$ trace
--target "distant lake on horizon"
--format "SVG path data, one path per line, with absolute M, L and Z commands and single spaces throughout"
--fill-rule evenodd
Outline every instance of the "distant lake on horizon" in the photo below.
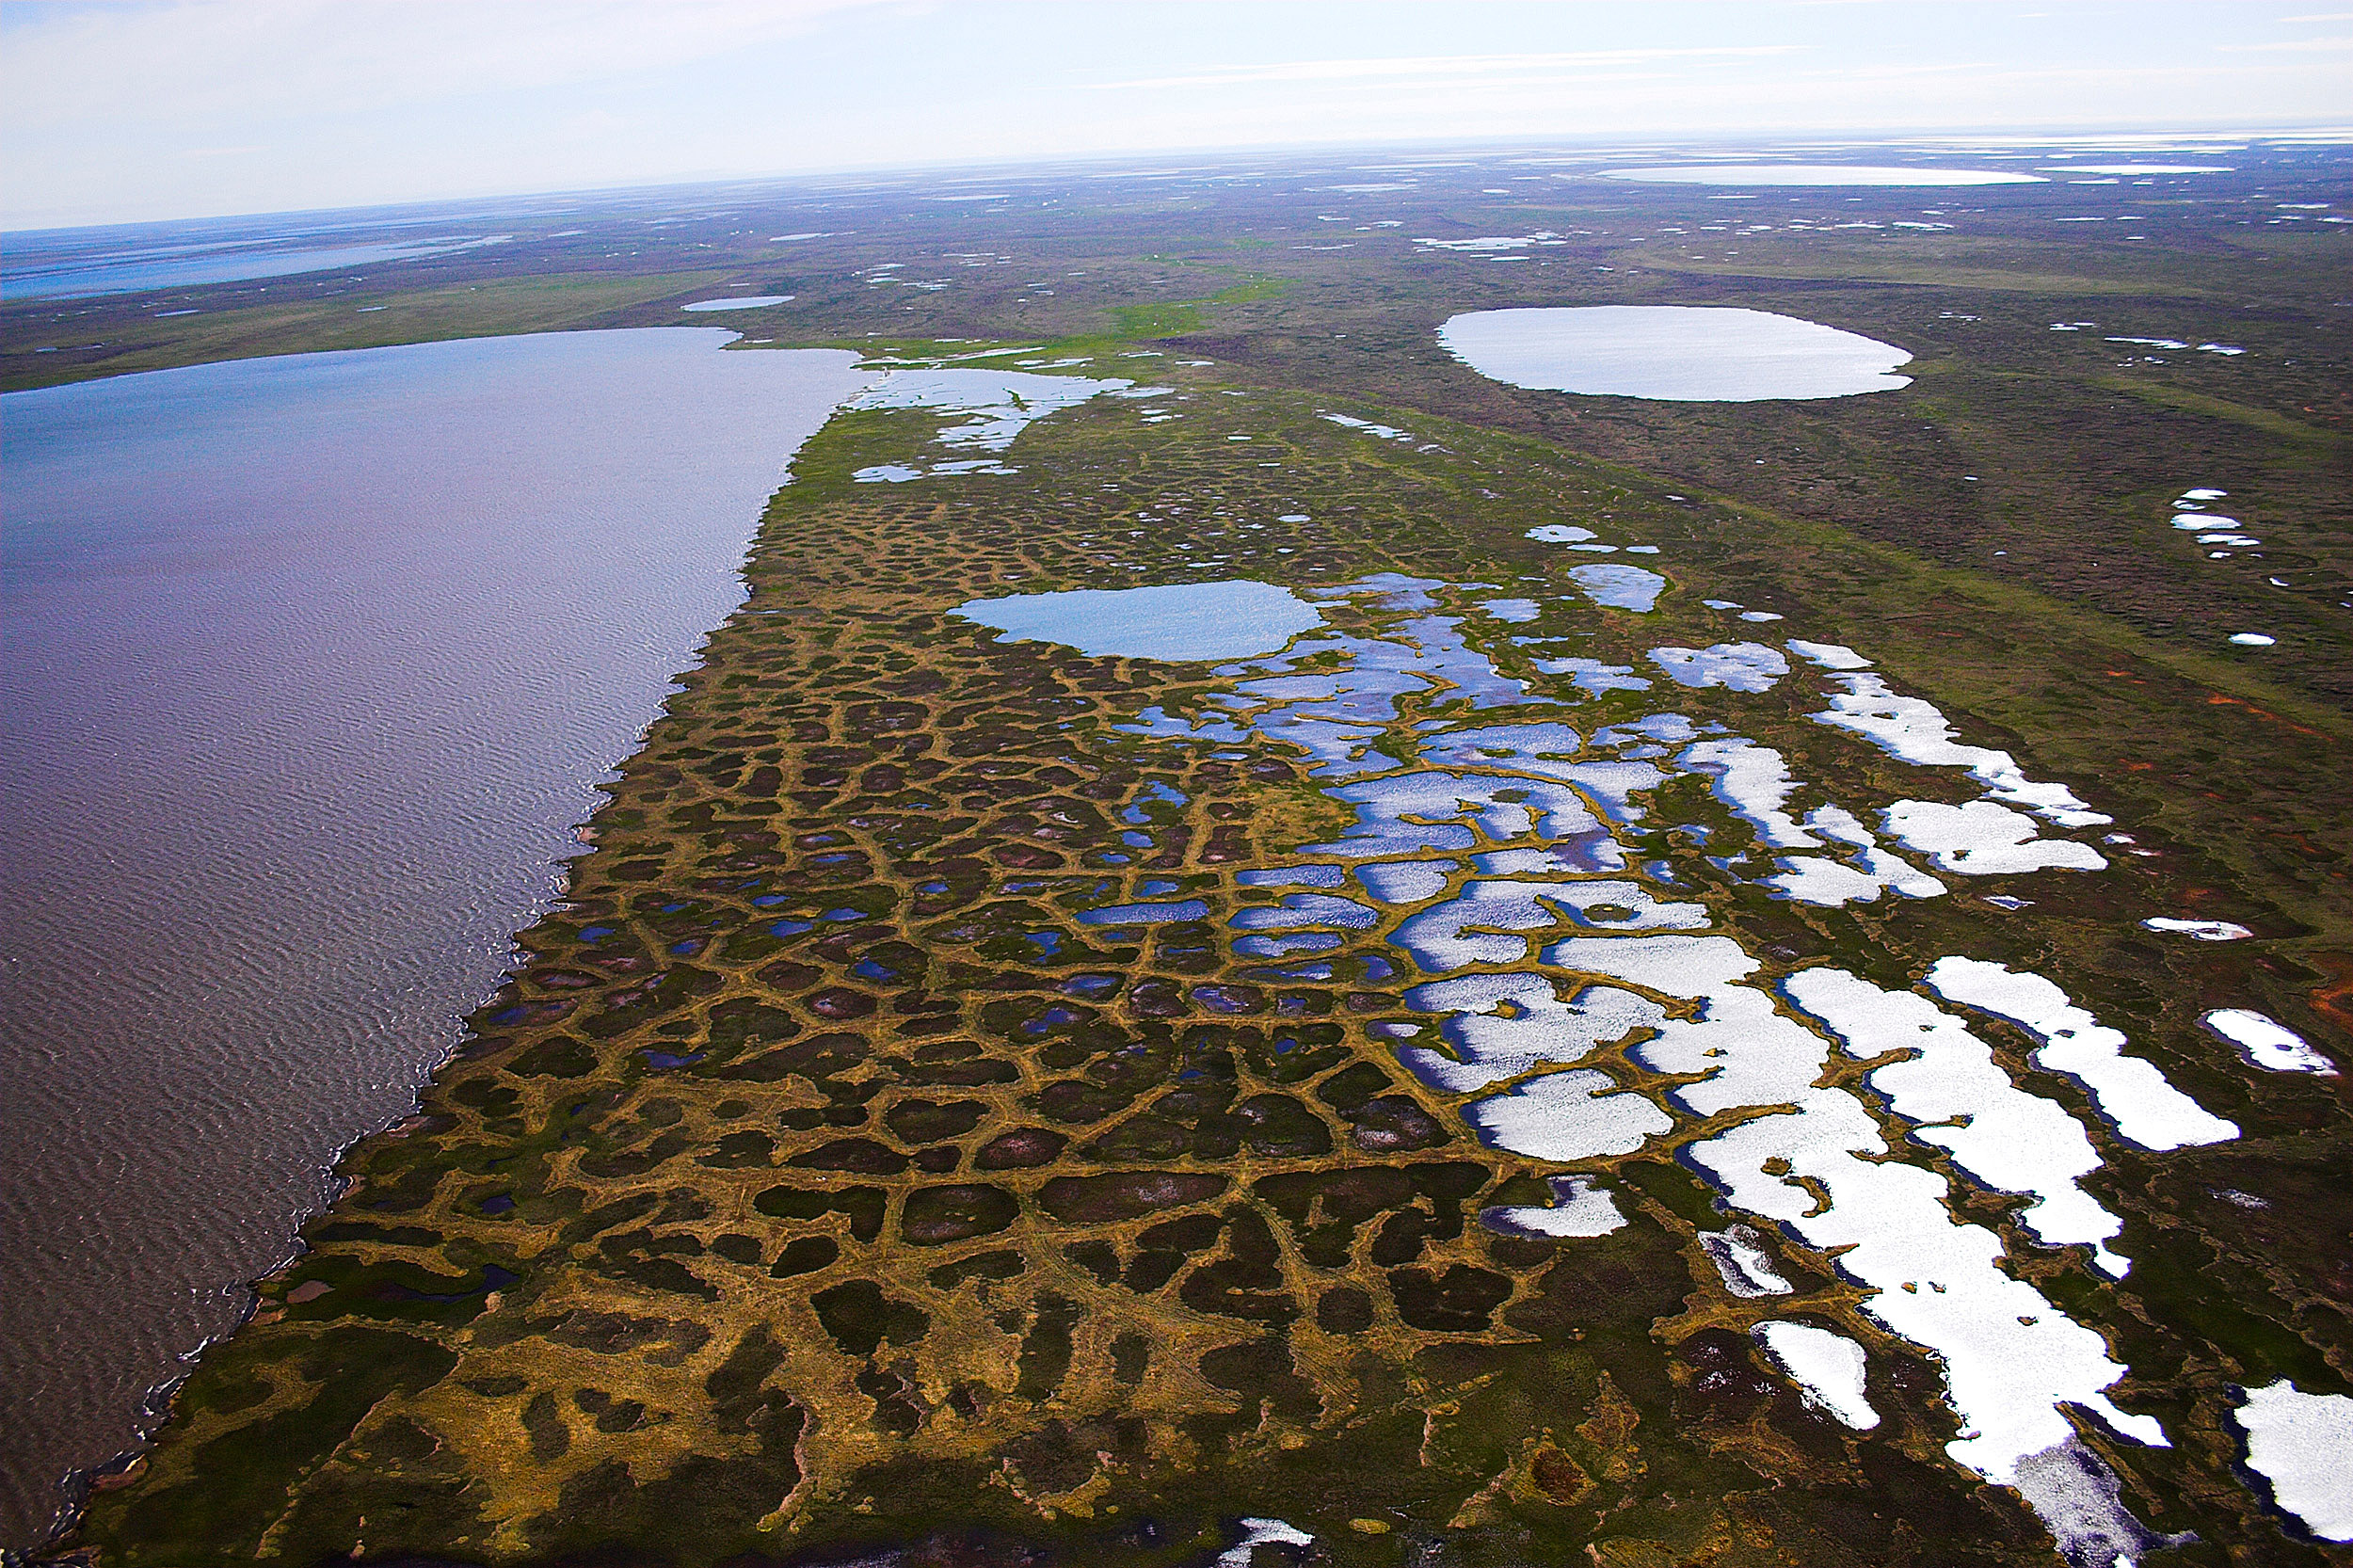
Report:
M 446 255 L 504 242 L 508 235 L 389 240 L 370 243 L 296 247 L 265 236 L 248 241 L 86 252 L 19 245 L 0 277 L 0 297 L 11 302 L 39 298 L 73 298 L 190 288 L 221 282 L 252 280 Z
M 792 452 L 869 377 L 844 351 L 720 352 L 734 334 L 716 328 L 661 328 L 487 339 L 218 363 L 6 395 L 0 676 L 0 1544 L 28 1544 L 62 1503 L 58 1480 L 133 1443 L 141 1398 L 241 1315 L 246 1285 L 287 1257 L 298 1224 L 329 1198 L 329 1162 L 347 1143 L 399 1117 L 508 964 L 511 936 L 553 899 L 574 835 L 705 636 L 741 602 L 743 554 Z

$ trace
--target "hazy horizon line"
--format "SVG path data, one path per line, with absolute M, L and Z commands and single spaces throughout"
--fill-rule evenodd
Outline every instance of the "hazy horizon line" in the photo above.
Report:
M 1391 153 L 1413 147 L 1452 151 L 1626 150 L 1746 146 L 1817 151 L 1837 147 L 1937 148 L 1963 154 L 1974 149 L 1952 145 L 1962 140 L 1987 150 L 2088 143 L 2108 136 L 2145 144 L 2172 139 L 2185 141 L 2301 142 L 2315 146 L 2353 144 L 2353 123 L 2286 121 L 2260 126 L 2240 120 L 2212 125 L 2175 123 L 2160 128 L 2134 128 L 2127 124 L 2055 126 L 2035 132 L 1963 125 L 1876 134 L 1840 127 L 1673 137 L 1395 138 L 1207 144 L 1146 152 L 1114 151 L 989 160 L 892 161 L 769 172 L 687 171 L 660 181 L 472 191 L 349 205 L 187 213 L 99 223 L 18 227 L 0 219 L 0 240 L 199 223 L 405 211 L 469 204 L 596 198 L 728 185 L 773 186 L 901 175 L 910 177 L 969 171 L 996 178 L 1017 177 L 1021 170 L 1070 170 L 1112 165 L 1143 166 L 1208 158 L 1227 163 L 1272 155 L 1340 154 L 1351 149 Z

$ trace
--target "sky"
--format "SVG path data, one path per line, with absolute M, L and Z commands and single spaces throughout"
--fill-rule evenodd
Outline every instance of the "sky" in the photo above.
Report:
M 103 3 L 0 3 L 0 230 L 302 210 L 738 177 L 1302 145 L 1981 133 L 2087 130 L 2244 132 L 2353 124 L 2353 9 L 2323 0 L 127 0 Z

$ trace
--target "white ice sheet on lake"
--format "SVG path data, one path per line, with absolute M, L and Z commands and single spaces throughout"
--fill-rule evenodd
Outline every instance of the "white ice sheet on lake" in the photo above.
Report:
M 1764 1249 L 1762 1234 L 1748 1224 L 1737 1224 L 1718 1232 L 1703 1231 L 1697 1236 L 1700 1246 L 1717 1269 L 1728 1291 L 1737 1298 L 1754 1299 L 1793 1293 L 1794 1288 L 1777 1270 Z
M 1694 903 L 1657 903 L 1646 889 L 1630 880 L 1547 882 L 1473 880 L 1450 899 L 1420 909 L 1401 922 L 1391 936 L 1392 942 L 1407 951 L 1426 972 L 1440 973 L 1474 964 L 1512 965 L 1526 958 L 1531 942 L 1520 933 L 1551 932 L 1565 923 L 1583 925 L 1606 924 L 1618 930 L 1700 929 L 1711 923 L 1705 906 Z M 1594 914 L 1596 908 L 1623 913 Z
M 1809 1324 L 1785 1320 L 1759 1322 L 1752 1332 L 1779 1367 L 1800 1386 L 1808 1401 L 1854 1431 L 1868 1431 L 1880 1424 L 1880 1416 L 1867 1400 L 1865 1383 L 1867 1358 L 1862 1347 L 1843 1335 Z
M 1944 883 L 1879 845 L 1875 836 L 1845 808 L 1827 804 L 1807 813 L 1803 829 L 1833 844 L 1846 847 L 1843 861 L 1809 856 L 1782 857 L 1778 873 L 1763 881 L 1794 901 L 1836 907 L 1849 902 L 1872 902 L 1884 890 L 1911 898 L 1939 897 L 1947 891 Z
M 2338 1076 L 2335 1064 L 2302 1036 L 2262 1013 L 2242 1009 L 2225 1009 L 2206 1012 L 2201 1020 L 2205 1027 L 2233 1043 L 2250 1064 L 2274 1072 L 2299 1073 L 2329 1077 Z
M 1872 663 L 1847 646 L 1791 639 L 1785 644 L 1792 651 L 1822 668 L 1842 671 L 1869 669 Z
M 2009 874 L 2046 870 L 2097 871 L 2108 863 L 2094 848 L 2072 840 L 2038 838 L 2033 819 L 1987 800 L 1974 801 L 1961 806 L 1903 799 L 1882 812 L 1884 830 L 1911 849 L 1928 855 L 1940 869 L 1969 875 Z
M 1782 753 L 1737 736 L 1696 742 L 1675 759 L 1678 769 L 1705 774 L 1714 778 L 1714 794 L 1755 828 L 1758 844 L 1773 849 L 1818 849 L 1823 844 L 1787 814 L 1785 806 L 1797 784 Z
M 1567 676 L 1577 689 L 1596 695 L 1612 690 L 1648 690 L 1653 683 L 1647 679 L 1635 676 L 1630 665 L 1619 665 L 1586 658 L 1570 657 L 1533 660 L 1533 667 L 1545 675 Z
M 2047 1245 L 2086 1244 L 2105 1272 L 2120 1278 L 2130 1265 L 2105 1244 L 2121 1231 L 2121 1223 L 2078 1185 L 2103 1162 L 2081 1126 L 2057 1103 L 2012 1084 L 1989 1048 L 1955 1018 L 1914 992 L 1888 992 L 1843 969 L 1821 968 L 1798 971 L 1782 984 L 1785 996 L 1826 1025 L 1849 1055 L 1865 1060 L 1888 1052 L 1906 1052 L 1904 1058 L 1873 1069 L 1866 1080 L 1897 1113 L 1917 1124 L 1913 1139 L 1947 1151 L 1959 1167 L 1986 1190 L 2026 1194 L 2033 1200 L 2021 1215 L 2021 1223 Z
M 2140 923 L 2145 929 L 2170 934 L 2185 935 L 2196 940 L 2214 942 L 2247 939 L 2253 935 L 2250 928 L 2228 920 L 2154 917 L 2143 920 Z
M 1665 577 L 1643 568 L 1621 564 L 1594 564 L 1574 567 L 1567 575 L 1598 606 L 1648 613 L 1668 584 Z
M 1240 1522 L 1244 1531 L 1242 1541 L 1222 1552 L 1216 1560 L 1217 1568 L 1250 1568 L 1256 1547 L 1262 1544 L 1311 1547 L 1316 1538 L 1279 1519 L 1244 1516 Z
M 2330 1542 L 2353 1542 L 2353 1488 L 2346 1480 L 2353 1472 L 2353 1397 L 2307 1394 L 2284 1379 L 2264 1387 L 2248 1389 L 2246 1403 L 2233 1413 L 2236 1423 L 2247 1435 L 2249 1466 L 2264 1476 L 2279 1507 L 2296 1515 L 2313 1534 Z
M 1652 1136 L 1673 1128 L 1674 1121 L 1641 1094 L 1621 1089 L 1614 1080 L 1596 1070 L 1581 1069 L 1552 1073 L 1527 1080 L 1509 1092 L 1470 1103 L 1462 1112 L 1487 1145 L 1541 1160 L 1562 1163 L 1631 1153 Z
M 2079 1081 L 2121 1136 L 2143 1147 L 2159 1151 L 2220 1143 L 2238 1137 L 2237 1125 L 2210 1113 L 2169 1082 L 2153 1062 L 2121 1052 L 2128 1038 L 2076 1004 L 2052 981 L 2028 971 L 2013 971 L 1997 963 L 1950 955 L 1938 961 L 1924 977 L 1929 988 L 1948 1000 L 2010 1020 L 2044 1043 L 2033 1057 L 2038 1065 Z
M 1426 1084 L 1444 1093 L 1474 1093 L 1547 1066 L 1571 1066 L 1600 1046 L 1621 1040 L 1637 1030 L 1654 1026 L 1665 1016 L 1658 1005 L 1622 988 L 1571 985 L 1574 997 L 1563 1001 L 1553 979 L 1534 973 L 1460 976 L 1421 984 L 1405 992 L 1406 1004 L 1419 1011 L 1447 1015 L 1441 1030 L 1451 1054 L 1422 1047 L 1401 1048 L 1400 1060 Z
M 1702 649 L 1668 646 L 1651 649 L 1647 657 L 1679 684 L 1691 688 L 1722 687 L 1744 693 L 1764 693 L 1790 670 L 1783 653 L 1760 643 L 1747 642 L 1717 645 Z
M 1450 353 L 1491 380 L 1529 389 L 1670 401 L 1729 402 L 1839 397 L 1907 387 L 1910 378 L 1891 374 L 1913 358 L 1909 350 L 1821 324 L 1771 312 L 1737 308 L 1667 306 L 1593 306 L 1501 310 L 1457 314 L 1439 328 L 1439 342 Z
M 1609 1192 L 1593 1185 L 1589 1176 L 1570 1176 L 1549 1178 L 1554 1202 L 1548 1206 L 1497 1206 L 1481 1209 L 1480 1218 L 1490 1228 L 1521 1234 L 1563 1239 L 1592 1238 L 1609 1234 L 1623 1227 L 1626 1223 Z
M 2027 808 L 2065 827 L 2105 824 L 2113 818 L 2091 809 L 2063 785 L 2028 780 L 2012 756 L 2006 751 L 1959 744 L 1952 727 L 1940 711 L 1926 700 L 1895 693 L 1881 676 L 1865 673 L 1838 673 L 1829 679 L 1846 689 L 1831 694 L 1831 709 L 1813 715 L 1815 722 L 1858 733 L 1900 760 L 1922 766 L 1960 766 L 1987 787 L 1992 799 Z
M 1720 936 L 1570 939 L 1546 952 L 1547 964 L 1703 1006 L 1697 1017 L 1668 1017 L 1630 1055 L 1656 1072 L 1704 1075 L 1669 1094 L 1695 1117 L 1751 1108 L 1763 1112 L 1682 1149 L 1683 1158 L 1713 1180 L 1729 1203 L 1822 1252 L 1834 1252 L 1839 1272 L 1871 1290 L 1862 1309 L 1897 1335 L 1939 1354 L 1963 1431 L 1946 1450 L 1956 1462 L 1996 1482 L 2011 1482 L 2022 1461 L 2074 1437 L 2062 1405 L 2081 1405 L 2136 1442 L 2164 1443 L 2157 1422 L 2116 1408 L 2104 1392 L 2125 1373 L 2099 1334 L 2072 1320 L 2034 1288 L 2005 1271 L 2003 1240 L 1982 1225 L 1958 1223 L 1948 1209 L 1945 1179 L 1929 1169 L 1882 1159 L 1888 1147 L 1873 1114 L 1849 1092 L 1818 1087 L 1831 1049 L 1815 1034 L 1775 1009 L 1771 995 L 1744 983 L 1759 967 L 1734 940 Z

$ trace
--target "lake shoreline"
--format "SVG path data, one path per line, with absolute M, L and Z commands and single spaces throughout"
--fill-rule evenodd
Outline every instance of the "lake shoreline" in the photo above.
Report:
M 772 359 L 724 353 L 735 332 L 689 327 L 685 339 L 669 329 L 511 337 L 209 365 L 11 395 L 11 523 L 23 517 L 6 589 L 27 649 L 58 646 L 72 616 L 90 616 L 124 594 L 162 594 L 183 609 L 108 612 L 118 625 L 160 627 L 163 635 L 134 646 L 119 636 L 95 638 L 72 667 L 37 657 L 8 689 L 14 726 L 46 741 L 9 777 L 21 804 L 8 824 L 10 838 L 31 847 L 57 823 L 75 823 L 73 842 L 23 855 L 10 882 L 66 893 L 76 920 L 16 924 L 27 959 L 7 977 L 16 1016 L 8 1050 L 31 1063 L 50 1062 L 11 1117 L 0 1119 L 0 1144 L 24 1144 L 40 1123 L 87 1128 L 72 1168 L 101 1159 L 140 1093 L 116 1089 L 126 1046 L 73 1046 L 91 1059 L 77 1112 L 55 1064 L 69 1060 L 66 995 L 102 997 L 108 971 L 139 988 L 123 1001 L 70 1004 L 151 1036 L 196 1042 L 161 1057 L 160 1083 L 174 1084 L 200 1059 L 208 1064 L 180 1097 L 197 1096 L 144 1155 L 80 1177 L 66 1170 L 24 1189 L 24 1210 L 60 1238 L 58 1256 L 102 1249 L 72 1274 L 26 1281 L 33 1302 L 19 1300 L 17 1342 L 47 1344 L 38 1377 L 5 1378 L 46 1412 L 37 1430 L 55 1434 L 107 1407 L 121 1411 L 129 1437 L 104 1457 L 36 1474 L 14 1456 L 0 1516 L 7 1534 L 52 1542 L 72 1526 L 93 1486 L 126 1471 L 151 1447 L 192 1366 L 251 1320 L 255 1286 L 301 1257 L 296 1236 L 344 1189 L 340 1168 L 357 1147 L 413 1116 L 425 1085 L 465 1047 L 468 1023 L 525 960 L 517 938 L 560 908 L 577 858 L 594 848 L 579 836 L 702 659 L 710 638 L 744 600 L 745 556 L 797 442 L 865 380 L 840 350 Z M 345 461 L 378 462 L 327 424 L 289 426 L 340 453 L 332 489 L 288 481 L 279 520 L 240 504 L 205 517 L 200 488 L 179 493 L 148 535 L 114 520 L 136 516 L 136 456 L 120 460 L 107 478 L 105 458 L 69 458 L 65 468 L 40 469 L 40 452 L 85 453 L 72 407 L 152 407 L 161 417 L 121 422 L 170 429 L 193 416 L 199 428 L 186 439 L 245 453 L 272 439 L 251 393 L 241 393 L 225 427 L 203 408 L 207 387 L 259 387 L 355 411 L 351 418 L 401 419 L 406 392 L 386 401 L 371 391 L 371 378 L 431 376 L 434 362 L 463 369 L 469 386 L 458 414 L 489 440 L 530 490 L 502 509 L 494 489 L 450 504 L 420 494 L 406 520 L 383 487 L 371 487 L 369 524 L 331 523 L 339 538 L 323 550 L 308 542 L 302 520 L 336 518 L 320 501 L 344 488 Z M 666 397 L 675 406 L 644 425 L 676 431 L 689 470 L 665 487 L 657 476 L 667 462 L 639 435 L 606 460 L 637 464 L 633 479 L 579 487 L 596 469 L 554 455 L 589 433 L 578 421 L 524 414 L 503 430 L 479 417 L 487 388 L 513 387 L 529 403 L 536 364 L 556 373 L 571 399 Z M 218 664 L 221 656 L 196 653 L 218 633 L 209 621 L 240 613 L 258 618 L 234 674 L 192 686 L 177 672 Z M 97 765 L 71 762 L 75 735 L 44 715 L 87 709 L 101 733 L 112 734 L 126 702 L 143 716 Z M 476 528 L 471 518 L 489 518 L 482 550 L 451 553 L 445 576 L 412 561 L 418 528 Z M 72 868 L 115 842 L 147 845 L 127 890 L 96 884 L 75 892 Z M 118 793 L 152 803 L 110 828 L 103 799 L 56 793 L 79 775 L 83 795 L 149 765 L 168 769 L 154 785 L 122 786 Z M 76 488 L 79 521 L 51 526 L 27 499 L 52 471 Z M 152 896 L 198 931 L 180 941 L 154 938 L 136 912 Z M 98 1321 L 104 1298 L 133 1326 L 124 1346 L 64 1325 Z M 627 544 L 597 564 L 594 515 L 618 519 L 632 507 L 639 519 L 610 537 Z M 696 401 L 717 408 L 734 401 L 703 451 L 687 433 Z M 240 1083 L 260 1084 L 273 1059 L 284 1059 L 297 1083 L 278 1083 L 239 1111 Z M 815 386 L 803 365 L 836 382 L 805 415 L 793 413 L 794 385 Z M 128 1185 L 152 1167 L 188 1197 L 136 1196 Z M 495 644 L 539 659 L 539 671 L 514 686 Z M 419 899 L 445 899 L 438 913 L 381 923 L 392 905 Z M 334 808 L 299 808 L 293 817 L 268 804 L 271 792 L 286 788 Z M 316 1127 L 316 1152 L 306 1157 L 272 1128 Z M 345 610 L 316 610 L 314 591 L 296 585 L 312 569 Z M 676 536 L 677 559 L 663 554 L 661 517 L 696 520 Z M 518 570 L 537 584 L 516 599 L 486 583 Z M 533 848 L 520 858 L 492 843 L 522 828 Z M 631 619 L 667 599 L 666 632 Z M 452 703 L 453 728 L 424 721 L 433 703 Z M 196 1312 L 144 1299 L 178 1288 Z M 483 630 L 515 605 L 537 605 L 496 632 Z M 556 444 L 514 469 L 536 432 Z M 305 782 L 304 735 L 326 771 Z M 143 1356 L 160 1376 L 126 1382 L 129 1367 Z M 479 645 L 483 658 L 468 675 L 456 650 Z M 230 1275 L 208 1269 L 205 1257 L 243 1258 Z M 149 982 L 177 965 L 191 978 L 175 985 Z M 185 1337 L 159 1337 L 155 1323 L 186 1321 Z M 103 939 L 111 961 L 72 956 Z M 223 1005 L 248 1023 L 203 1023 Z M 588 712 L 628 713 L 625 733 Z M 198 1016 L 185 1025 L 160 1023 L 175 1007 Z M 437 484 L 461 483 L 469 464 L 458 461 Z M 445 632 L 424 631 L 433 615 L 455 615 Z M 361 905 L 333 891 L 346 873 Z M 241 1176 L 227 1151 L 249 1143 Z M 274 951 L 304 935 L 312 938 L 286 957 Z M 344 956 L 299 955 L 323 942 Z M 107 1281 L 147 1281 L 127 1296 Z M 305 645 L 291 662 L 266 650 Z M 356 1072 L 349 1097 L 331 1084 Z M 252 962 L 232 956 L 259 936 Z M 608 392 L 583 393 L 600 373 Z M 587 617 L 612 622 L 582 635 Z M 373 445 L 414 453 L 413 441 Z M 292 962 L 295 971 L 281 979 L 271 968 Z M 611 664 L 586 650 L 609 646 Z M 166 1233 L 175 1222 L 188 1233 L 178 1240 Z M 96 466 L 101 479 L 68 472 Z M 280 1214 L 282 1230 L 259 1216 Z M 171 707 L 184 691 L 193 706 Z M 605 726 L 600 740 L 583 723 Z M 580 499 L 564 500 L 568 481 Z

